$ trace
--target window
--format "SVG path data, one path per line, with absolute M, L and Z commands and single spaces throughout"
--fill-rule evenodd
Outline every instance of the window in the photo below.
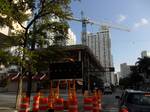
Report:
M 146 105 L 150 106 L 150 95 L 144 94 L 145 93 L 141 94 L 143 93 L 138 93 L 134 94 L 136 93 L 132 93 L 128 95 L 127 102 L 130 103 L 140 105 Z

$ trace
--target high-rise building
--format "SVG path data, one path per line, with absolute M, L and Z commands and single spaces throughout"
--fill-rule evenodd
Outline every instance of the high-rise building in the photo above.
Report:
M 142 58 L 146 57 L 150 57 L 150 52 L 148 51 L 143 51 L 141 52 L 141 56 Z
M 76 36 L 71 29 L 68 29 L 68 38 L 66 40 L 66 45 L 75 45 L 76 43 Z
M 110 38 L 109 29 L 107 27 L 103 26 L 101 27 L 101 31 L 96 33 L 86 33 L 86 36 L 84 36 L 81 38 L 85 41 L 82 41 L 83 46 L 84 45 L 87 45 L 93 52 L 93 53 L 99 61 L 104 68 L 106 69 L 110 67 L 113 67 L 113 64 L 111 52 L 111 42 Z M 112 73 L 110 72 L 104 72 L 104 76 L 103 74 L 102 78 L 105 82 L 112 83 Z
M 114 75 L 114 85 L 119 85 L 119 75 L 120 74 L 116 73 Z
M 120 78 L 124 78 L 129 76 L 129 75 L 132 71 L 133 65 L 127 65 L 127 63 L 124 63 L 120 64 Z
M 72 31 L 71 29 L 68 29 L 68 33 L 67 37 L 56 41 L 55 43 L 51 40 L 49 40 L 50 45 L 56 44 L 59 45 L 64 46 L 71 45 L 75 45 L 76 43 L 76 36 Z M 49 32 L 48 35 L 50 35 L 54 36 L 53 33 Z

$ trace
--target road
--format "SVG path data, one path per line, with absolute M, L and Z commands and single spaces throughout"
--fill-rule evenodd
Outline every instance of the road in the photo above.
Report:
M 118 112 L 118 101 L 119 100 L 115 99 L 115 95 L 116 96 L 120 95 L 119 96 L 121 95 L 121 91 L 119 90 L 118 90 L 112 94 L 107 95 L 103 95 L 102 100 L 102 108 L 103 108 L 102 112 Z
M 16 112 L 15 110 L 11 110 L 15 107 L 16 96 L 15 93 L 0 93 L 0 112 Z M 102 112 L 118 112 L 118 107 L 117 100 L 115 98 L 116 95 L 120 95 L 120 92 L 116 92 L 111 95 L 103 95 L 102 100 L 102 110 L 103 108 Z M 83 102 L 82 99 L 83 101 L 83 97 L 81 93 L 79 96 L 78 94 L 78 101 L 79 103 Z M 83 104 L 79 104 L 80 111 L 78 112 L 83 112 Z M 67 99 L 67 95 L 63 94 L 60 96 L 62 96 L 66 99 Z

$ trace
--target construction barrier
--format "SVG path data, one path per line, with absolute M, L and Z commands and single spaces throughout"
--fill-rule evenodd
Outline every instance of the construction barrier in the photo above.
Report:
M 55 112 L 64 112 L 64 99 L 62 98 L 57 98 L 56 100 L 55 98 L 54 108 Z
M 37 95 L 33 97 L 33 109 L 32 107 L 33 112 L 38 112 L 39 108 L 39 106 L 40 100 L 39 102 L 40 98 L 40 95 Z
M 41 98 L 40 99 L 39 111 L 37 112 L 46 112 L 48 109 L 48 98 L 43 98 L 45 97 Z
M 23 97 L 22 96 L 21 101 L 19 112 L 29 112 L 29 98 L 27 97 Z
M 84 99 L 84 104 L 83 109 L 84 107 L 84 112 L 93 112 L 93 101 L 92 97 L 87 97 L 85 98 Z

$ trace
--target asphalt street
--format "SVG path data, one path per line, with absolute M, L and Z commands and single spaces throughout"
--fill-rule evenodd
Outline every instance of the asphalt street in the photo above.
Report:
M 118 112 L 118 100 L 114 97 L 117 96 L 121 96 L 121 91 L 119 90 L 115 90 L 117 91 L 113 92 L 113 94 L 103 95 L 102 100 L 102 108 L 103 108 L 102 112 Z

